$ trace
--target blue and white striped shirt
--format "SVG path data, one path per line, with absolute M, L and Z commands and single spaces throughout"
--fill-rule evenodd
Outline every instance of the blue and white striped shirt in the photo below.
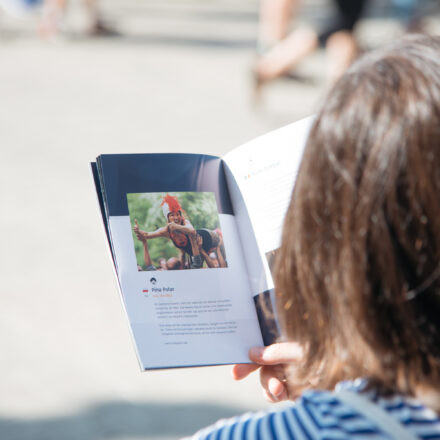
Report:
M 338 399 L 337 393 L 328 391 L 306 391 L 293 405 L 266 412 L 250 413 L 230 419 L 220 421 L 213 425 L 198 432 L 192 438 L 192 440 L 288 440 L 296 439 L 313 440 L 317 439 L 324 440 L 379 440 L 390 439 L 375 424 Z M 386 397 L 380 397 L 373 391 L 364 391 L 363 396 L 378 405 L 399 422 L 416 437 L 427 440 L 440 439 L 440 418 L 434 411 L 427 408 L 415 400 L 410 398 L 397 395 Z M 352 382 L 342 382 L 335 388 L 359 392 L 365 388 L 367 382 L 363 379 Z

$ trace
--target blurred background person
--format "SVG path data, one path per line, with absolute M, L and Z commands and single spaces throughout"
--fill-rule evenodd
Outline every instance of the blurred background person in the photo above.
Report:
M 261 52 L 254 68 L 255 81 L 257 90 L 265 83 L 284 75 L 306 57 L 321 46 L 325 47 L 328 60 L 328 70 L 327 75 L 330 82 L 335 81 L 354 60 L 359 51 L 359 46 L 353 32 L 356 25 L 364 10 L 368 0 L 332 0 L 333 8 L 322 30 L 309 26 L 300 26 L 291 33 L 285 36 L 290 17 L 290 12 L 298 10 L 299 0 L 263 0 L 261 9 L 260 40 L 259 47 Z
M 59 32 L 64 30 L 64 20 L 66 11 L 68 7 L 68 0 L 44 0 L 42 16 L 39 26 L 39 31 L 42 36 L 46 37 L 50 37 L 55 35 Z M 85 28 L 85 32 L 87 36 L 106 37 L 118 35 L 117 31 L 105 23 L 105 22 L 99 10 L 99 0 L 83 0 L 82 2 L 87 15 L 87 24 Z

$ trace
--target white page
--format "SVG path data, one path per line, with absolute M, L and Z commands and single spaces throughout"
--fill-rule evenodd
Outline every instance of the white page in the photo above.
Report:
M 129 216 L 111 216 L 109 222 L 116 258 L 119 263 L 118 272 L 124 304 L 129 318 L 141 365 L 143 369 L 206 365 L 227 364 L 239 362 L 249 362 L 247 351 L 251 346 L 263 344 L 247 279 L 243 276 L 246 272 L 234 219 L 232 215 L 219 215 L 229 264 L 227 268 L 168 271 L 137 271 Z M 150 282 L 152 278 L 156 279 L 155 285 Z
M 143 369 L 166 368 L 250 362 L 247 355 L 250 346 L 262 345 L 262 337 L 248 279 L 239 237 L 223 174 L 222 160 L 211 156 L 164 154 L 147 154 L 143 155 L 100 155 L 101 177 L 100 181 L 105 190 L 107 222 L 123 302 L 129 321 L 140 365 Z M 173 220 L 167 216 L 171 211 L 169 203 L 176 205 L 184 218 L 203 240 L 202 247 L 206 253 L 203 269 L 196 269 L 187 262 L 178 268 L 169 264 L 172 259 L 176 260 L 179 252 L 178 236 L 171 237 Z M 218 257 L 218 267 L 210 267 L 209 253 Z M 137 227 L 150 238 L 142 241 L 135 232 Z M 155 235 L 160 230 L 165 230 L 165 236 Z M 215 239 L 223 236 L 223 245 Z M 168 261 L 161 267 L 160 259 Z M 219 254 L 223 254 L 225 261 L 221 261 Z M 185 250 L 187 256 L 191 250 Z
M 228 186 L 234 207 L 238 230 L 243 244 L 243 249 L 247 250 L 248 268 L 252 291 L 254 295 L 273 288 L 273 281 L 269 270 L 268 257 L 271 252 L 279 248 L 284 217 L 289 203 L 296 175 L 311 125 L 315 118 L 309 117 L 264 135 L 237 148 L 225 155 L 223 159 L 229 169 L 227 173 Z

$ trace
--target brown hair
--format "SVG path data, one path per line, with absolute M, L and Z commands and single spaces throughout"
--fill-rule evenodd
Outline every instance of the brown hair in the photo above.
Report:
M 305 359 L 295 370 L 296 382 L 330 388 L 339 380 L 367 376 L 383 388 L 413 395 L 417 386 L 436 387 L 440 386 L 440 38 L 411 35 L 382 50 L 369 54 L 352 66 L 330 92 L 312 128 L 285 221 L 282 242 L 276 270 L 277 306 L 285 339 L 299 341 L 305 348 Z

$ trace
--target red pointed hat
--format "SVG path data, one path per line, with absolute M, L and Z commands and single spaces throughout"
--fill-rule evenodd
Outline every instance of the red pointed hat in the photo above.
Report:
M 162 208 L 164 216 L 168 219 L 168 214 L 172 212 L 177 213 L 178 211 L 182 212 L 182 208 L 177 198 L 177 197 L 167 194 L 163 199 L 161 203 Z

